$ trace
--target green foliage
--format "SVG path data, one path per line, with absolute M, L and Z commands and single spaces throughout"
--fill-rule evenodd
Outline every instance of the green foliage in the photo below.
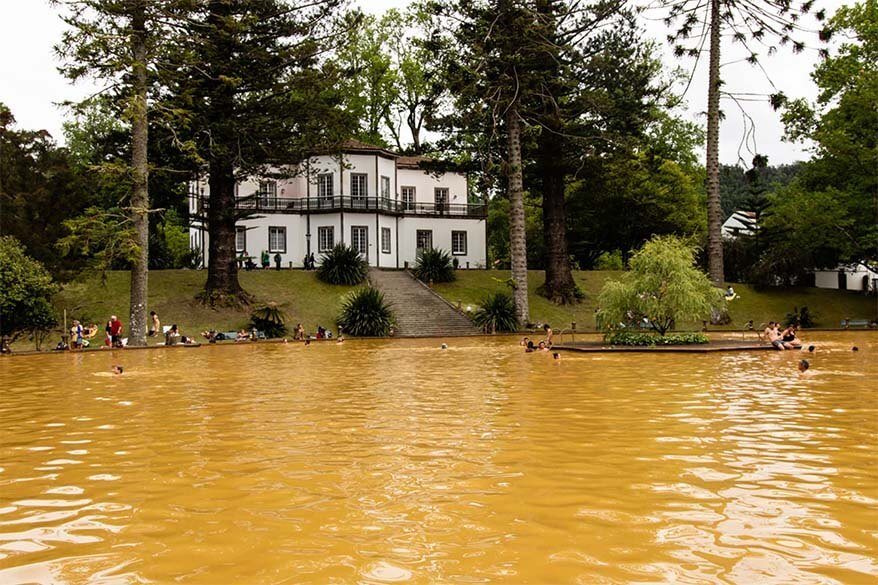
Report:
M 492 333 L 501 332 L 514 332 L 518 330 L 519 324 L 512 296 L 504 292 L 497 292 L 483 299 L 473 317 L 474 323 L 486 332 Z
M 678 333 L 666 335 L 658 335 L 654 333 L 646 332 L 612 331 L 605 334 L 604 342 L 610 345 L 633 346 L 654 346 L 708 344 L 709 340 L 707 336 L 701 333 Z
M 637 249 L 654 235 L 676 235 L 700 240 L 707 231 L 702 186 L 703 176 L 701 168 L 687 169 L 674 161 L 641 154 L 623 154 L 591 161 L 586 179 L 572 183 L 569 188 L 570 227 L 571 250 L 583 266 L 593 266 L 598 255 L 605 251 Z
M 438 248 L 431 248 L 418 251 L 416 260 L 416 264 L 413 270 L 414 275 L 420 280 L 425 283 L 441 283 L 454 281 L 456 278 L 451 256 L 449 252 Z
M 286 315 L 275 302 L 271 302 L 254 309 L 251 313 L 250 318 L 250 327 L 255 328 L 259 331 L 263 332 L 269 338 L 276 338 L 281 337 L 287 332 L 286 321 Z
M 337 323 L 345 334 L 363 337 L 384 337 L 389 335 L 395 319 L 391 306 L 379 290 L 368 285 L 352 292 L 343 300 L 340 314 L 337 319 Z
M 89 263 L 103 274 L 113 267 L 126 266 L 137 257 L 139 248 L 130 215 L 120 208 L 105 209 L 98 207 L 90 207 L 80 216 L 66 220 L 62 224 L 68 233 L 58 241 L 57 246 L 64 255 L 78 255 L 88 259 Z
M 368 270 L 368 263 L 363 259 L 362 255 L 352 247 L 339 242 L 331 250 L 323 254 L 320 259 L 320 265 L 317 270 L 317 277 L 324 282 L 331 284 L 353 286 L 361 283 L 366 277 Z
M 617 249 L 611 252 L 605 252 L 600 255 L 595 262 L 595 270 L 606 270 L 619 271 L 624 270 L 624 263 L 621 251 Z
M 605 329 L 613 329 L 619 324 L 626 324 L 647 318 L 652 328 L 663 336 L 676 322 L 686 321 L 690 322 L 708 319 L 713 311 L 724 308 L 723 292 L 713 286 L 707 276 L 695 267 L 695 249 L 678 238 L 672 236 L 654 237 L 631 257 L 629 270 L 618 281 L 610 280 L 604 286 L 599 296 L 598 319 Z
M 52 297 L 59 289 L 43 265 L 26 255 L 24 248 L 16 239 L 10 236 L 2 236 L 0 240 L 0 335 L 9 337 L 13 340 L 26 333 L 39 340 L 42 334 L 54 328 L 58 323 L 51 302 Z
M 878 100 L 878 1 L 865 0 L 839 9 L 826 26 L 824 35 L 842 39 L 835 53 L 820 61 L 811 75 L 819 89 L 817 103 L 809 103 L 802 99 L 789 101 L 780 95 L 775 103 L 782 106 L 787 140 L 813 141 L 814 160 L 806 164 L 799 182 L 772 203 L 770 210 L 780 223 L 789 217 L 803 228 L 803 234 L 794 236 L 799 246 L 805 247 L 796 255 L 798 260 L 815 262 L 806 268 L 835 266 L 839 262 L 872 260 L 878 247 L 878 207 L 875 203 L 875 195 L 878 190 L 878 109 L 874 108 Z M 784 251 L 774 254 L 773 262 L 780 264 Z M 828 205 L 825 218 L 816 210 L 823 205 Z M 794 201 L 809 208 L 801 211 L 794 209 Z M 813 221 L 816 225 L 811 228 L 807 224 Z

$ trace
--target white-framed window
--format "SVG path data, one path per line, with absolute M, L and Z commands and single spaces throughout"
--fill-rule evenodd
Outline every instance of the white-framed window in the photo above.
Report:
M 390 186 L 390 177 L 385 176 L 381 176 L 380 179 L 381 193 L 381 197 L 386 198 L 390 198 L 391 191 Z
M 405 186 L 401 188 L 401 193 L 403 205 L 403 210 L 413 210 L 415 207 L 415 201 L 416 191 L 415 187 L 411 186 Z
M 364 200 L 368 195 L 368 183 L 367 181 L 368 175 L 364 173 L 351 173 L 351 198 L 354 200 Z
M 334 226 L 322 226 L 318 228 L 318 252 L 322 253 L 330 251 L 334 246 Z
M 448 202 L 449 189 L 444 187 L 435 187 L 434 190 L 434 202 L 437 208 L 444 207 Z
M 258 194 L 257 196 L 260 207 L 272 207 L 276 206 L 277 200 L 277 181 L 260 181 Z
M 388 227 L 381 227 L 381 247 L 382 253 L 389 254 L 391 253 L 391 229 Z
M 461 231 L 453 230 L 451 233 L 451 239 L 452 255 L 467 255 L 467 231 Z
M 269 229 L 269 252 L 274 253 L 286 253 L 286 227 L 281 227 L 271 226 Z
M 433 246 L 432 241 L 432 230 L 416 230 L 416 248 L 418 251 L 432 249 Z
M 240 253 L 246 251 L 246 228 L 242 226 L 236 226 L 236 252 Z
M 317 192 L 318 198 L 322 200 L 333 198 L 333 173 L 324 173 L 317 176 Z
M 368 258 L 368 226 L 351 226 L 351 247 L 365 257 Z

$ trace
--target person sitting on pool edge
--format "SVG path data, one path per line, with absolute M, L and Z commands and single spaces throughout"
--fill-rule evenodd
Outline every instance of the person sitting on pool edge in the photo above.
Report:
M 787 327 L 781 334 L 781 339 L 784 345 L 785 349 L 799 349 L 803 346 L 797 335 L 798 327 L 794 324 Z
M 765 331 L 766 337 L 766 341 L 779 350 L 785 350 L 786 348 L 783 342 L 782 336 L 778 329 L 778 323 L 771 321 Z

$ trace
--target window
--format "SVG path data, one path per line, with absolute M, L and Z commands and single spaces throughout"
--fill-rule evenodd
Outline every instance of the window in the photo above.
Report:
M 404 211 L 414 210 L 415 206 L 415 187 L 408 186 L 406 187 L 402 187 L 401 190 L 403 206 Z
M 319 174 L 317 180 L 317 190 L 318 198 L 321 200 L 331 199 L 333 196 L 333 176 L 331 173 Z
M 259 190 L 257 195 L 258 201 L 260 207 L 275 207 L 277 202 L 277 194 L 276 196 L 277 185 L 276 181 L 260 181 L 259 186 Z
M 269 252 L 276 253 L 286 253 L 286 227 L 269 227 Z
M 390 178 L 386 176 L 381 176 L 380 181 L 381 179 L 381 197 L 386 198 L 390 198 Z
M 246 251 L 246 228 L 241 226 L 236 226 L 236 252 L 240 253 Z
M 365 257 L 368 258 L 368 226 L 351 226 L 351 247 Z
M 367 174 L 363 173 L 351 173 L 351 196 L 352 200 L 365 200 L 368 194 L 367 183 Z
M 382 253 L 389 254 L 391 253 L 391 229 L 387 227 L 381 227 L 381 245 Z
M 434 188 L 434 201 L 436 205 L 437 209 L 444 207 L 448 202 L 449 188 Z
M 323 226 L 318 228 L 318 252 L 322 253 L 330 251 L 334 246 L 334 226 Z
M 452 255 L 467 255 L 467 231 L 452 231 L 451 233 Z
M 423 250 L 432 249 L 432 230 L 417 230 L 416 235 L 416 248 L 418 251 Z

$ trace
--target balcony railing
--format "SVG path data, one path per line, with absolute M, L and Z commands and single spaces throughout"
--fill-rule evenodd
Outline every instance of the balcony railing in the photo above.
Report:
M 403 215 L 483 218 L 487 216 L 487 208 L 485 204 L 460 204 L 407 202 L 381 197 L 355 197 L 345 196 L 301 198 L 255 197 L 240 198 L 237 202 L 237 209 L 266 213 L 295 213 L 345 211 L 356 212 L 380 212 Z M 199 200 L 199 211 L 206 210 L 209 204 L 209 198 Z

